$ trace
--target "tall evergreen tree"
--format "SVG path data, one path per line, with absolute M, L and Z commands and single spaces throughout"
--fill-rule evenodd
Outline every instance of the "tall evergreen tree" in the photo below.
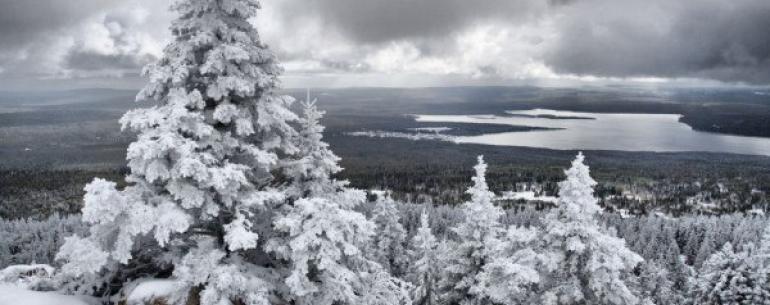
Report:
M 770 222 L 765 228 L 764 227 L 759 245 L 759 250 L 758 248 L 757 254 L 760 260 L 762 260 L 764 266 L 770 271 Z
M 409 302 L 407 284 L 388 274 L 388 270 L 365 256 L 362 248 L 371 243 L 377 226 L 353 209 L 365 201 L 365 192 L 346 187 L 347 181 L 336 180 L 331 176 L 341 170 L 337 162 L 339 158 L 328 149 L 328 144 L 322 141 L 323 128 L 319 122 L 323 113 L 316 108 L 315 101 L 309 102 L 309 96 L 303 107 L 304 116 L 300 118 L 299 136 L 295 139 L 299 149 L 286 164 L 286 172 L 291 181 L 287 188 L 290 197 L 277 207 L 274 222 L 274 235 L 267 243 L 266 250 L 277 258 L 276 267 L 282 278 L 278 293 L 283 300 L 299 305 L 359 304 L 363 305 L 392 304 L 405 304 Z M 397 224 L 397 213 L 393 216 Z
M 412 299 L 414 304 L 419 305 L 435 305 L 439 303 L 437 285 L 439 274 L 438 242 L 432 232 L 430 226 L 427 212 L 423 210 L 420 220 L 420 226 L 413 238 L 411 244 L 411 248 L 409 252 L 412 263 L 409 274 L 409 277 L 413 285 Z
M 59 252 L 59 258 L 66 260 L 63 270 L 74 276 L 87 276 L 102 273 L 105 267 L 117 268 L 130 262 L 135 254 L 155 247 L 174 267 L 174 275 L 184 287 L 202 287 L 201 300 L 204 305 L 239 299 L 248 304 L 263 304 L 268 298 L 266 275 L 244 260 L 244 252 L 257 248 L 258 235 L 252 227 L 251 217 L 261 212 L 267 202 L 283 200 L 284 195 L 270 187 L 271 173 L 280 164 L 279 155 L 294 154 L 298 150 L 292 140 L 297 133 L 290 124 L 298 118 L 287 108 L 293 99 L 275 94 L 281 70 L 273 54 L 260 40 L 256 30 L 247 20 L 255 16 L 260 5 L 254 0 L 183 0 L 173 6 L 179 17 L 170 25 L 174 39 L 166 48 L 160 60 L 144 70 L 151 79 L 136 99 L 158 102 L 156 107 L 128 111 L 121 120 L 123 129 L 137 132 L 137 139 L 129 145 L 127 157 L 130 173 L 126 178 L 127 186 L 120 191 L 114 182 L 96 179 L 85 188 L 83 220 L 92 225 L 89 237 L 70 237 Z M 151 233 L 154 240 L 137 248 L 137 240 Z M 180 299 L 187 295 L 181 288 Z
M 478 292 L 497 304 L 524 304 L 537 303 L 536 288 L 540 281 L 538 269 L 541 263 L 540 255 L 536 251 L 536 245 L 541 234 L 536 228 L 526 228 L 511 226 L 503 238 L 489 246 L 491 253 L 488 263 L 483 266 L 483 271 L 477 276 L 478 286 L 470 291 Z
M 757 293 L 757 304 L 766 305 L 770 305 L 770 223 L 768 223 L 763 231 L 758 247 L 754 255 L 754 266 L 759 270 L 755 270 L 753 277 L 754 281 L 758 283 L 764 283 L 760 285 L 760 289 Z
M 256 16 L 259 5 L 255 0 L 181 0 L 172 7 L 180 15 L 171 25 L 174 40 L 165 48 L 162 59 L 145 70 L 151 81 L 136 98 L 158 102 L 155 107 L 130 111 L 121 120 L 122 128 L 138 133 L 137 139 L 128 148 L 130 174 L 126 178 L 127 186 L 119 190 L 116 183 L 96 179 L 86 187 L 82 219 L 91 225 L 89 236 L 68 238 L 57 257 L 67 262 L 62 269 L 67 276 L 79 280 L 79 286 L 112 280 L 115 273 L 130 273 L 128 266 L 149 258 L 151 266 L 170 265 L 179 290 L 166 300 L 173 304 L 184 303 L 190 294 L 205 305 L 222 304 L 364 304 L 399 303 L 406 295 L 402 283 L 381 270 L 377 264 L 365 259 L 359 250 L 373 233 L 373 225 L 352 208 L 364 200 L 364 192 L 348 189 L 330 176 L 339 170 L 337 159 L 321 140 L 320 113 L 311 102 L 305 105 L 305 115 L 301 120 L 288 109 L 293 99 L 276 94 L 280 69 L 274 56 L 260 40 L 256 30 L 248 20 Z M 289 187 L 272 177 L 275 172 L 287 173 Z M 266 249 L 259 228 L 268 231 L 273 238 Z M 374 296 L 364 294 L 368 291 L 385 291 Z M 297 121 L 303 130 L 299 134 L 295 128 Z
M 753 305 L 770 303 L 770 286 L 767 280 L 767 274 L 762 274 L 761 262 L 757 259 L 756 250 L 752 244 L 743 245 L 743 250 L 736 252 L 729 241 L 718 251 L 713 254 L 704 262 L 697 279 L 695 304 L 714 305 Z
M 674 283 L 670 280 L 671 276 L 669 271 L 657 263 L 650 261 L 645 261 L 639 269 L 639 282 L 641 293 L 644 299 L 652 302 L 657 305 L 674 305 L 685 304 L 683 299 L 678 295 L 679 291 L 674 290 Z
M 332 176 L 342 170 L 338 163 L 340 158 L 331 151 L 328 144 L 323 141 L 323 132 L 325 128 L 319 123 L 325 113 L 317 108 L 317 100 L 311 98 L 308 90 L 307 98 L 301 105 L 303 115 L 298 119 L 299 127 L 298 133 L 293 142 L 298 149 L 292 156 L 285 161 L 284 171 L 286 176 L 292 180 L 289 191 L 290 195 L 295 198 L 300 198 L 306 196 L 316 196 L 334 193 L 344 188 L 348 183 L 344 181 L 335 180 Z
M 406 272 L 407 267 L 407 252 L 405 247 L 407 238 L 406 231 L 400 222 L 400 217 L 399 212 L 396 208 L 396 203 L 387 192 L 381 192 L 378 196 L 372 214 L 372 220 L 376 226 L 376 233 L 372 241 L 372 256 L 393 275 L 399 277 L 403 276 Z
M 700 245 L 699 250 L 695 258 L 694 265 L 697 268 L 701 268 L 704 262 L 710 258 L 712 254 L 716 252 L 720 247 L 717 243 L 715 229 L 706 232 L 702 241 Z
M 543 250 L 545 268 L 540 286 L 542 290 L 542 304 L 636 304 L 640 301 L 636 292 L 632 290 L 628 284 L 628 279 L 633 268 L 642 261 L 641 257 L 627 248 L 623 240 L 609 234 L 598 222 L 596 217 L 601 211 L 593 194 L 593 188 L 597 183 L 589 176 L 589 168 L 583 163 L 584 157 L 581 152 L 572 163 L 572 167 L 565 172 L 567 179 L 559 183 L 559 200 L 556 208 L 545 217 L 544 222 Z
M 487 298 L 481 289 L 477 278 L 491 258 L 492 250 L 498 246 L 500 236 L 503 230 L 500 221 L 503 211 L 493 203 L 495 196 L 489 189 L 485 177 L 487 166 L 482 156 L 478 156 L 478 164 L 474 167 L 476 174 L 472 179 L 474 184 L 465 192 L 471 195 L 471 200 L 463 204 L 462 209 L 464 220 L 456 227 L 451 230 L 456 238 L 456 243 L 445 257 L 446 265 L 444 274 L 442 275 L 441 284 L 443 302 L 453 304 L 470 305 L 483 304 L 487 302 Z

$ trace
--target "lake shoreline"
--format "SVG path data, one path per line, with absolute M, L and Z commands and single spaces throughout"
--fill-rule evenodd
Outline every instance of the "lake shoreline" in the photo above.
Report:
M 473 136 L 458 136 L 453 140 L 458 143 L 465 143 L 501 146 L 515 146 L 541 148 L 559 150 L 601 150 L 667 152 L 702 152 L 729 153 L 745 155 L 770 155 L 770 138 L 722 134 L 697 130 L 681 121 L 682 114 L 597 113 L 568 111 L 544 109 L 505 111 L 510 116 L 490 115 L 415 115 L 416 122 L 437 124 L 442 123 L 487 124 L 522 126 L 548 129 L 548 131 L 536 130 L 527 133 L 515 132 L 490 133 Z

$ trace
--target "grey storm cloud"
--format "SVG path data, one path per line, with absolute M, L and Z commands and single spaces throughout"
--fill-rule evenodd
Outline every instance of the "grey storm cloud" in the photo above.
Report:
M 0 77 L 15 79 L 24 78 L 36 79 L 53 77 L 60 78 L 106 75 L 119 75 L 139 71 L 142 66 L 153 59 L 136 44 L 131 35 L 143 30 L 146 25 L 139 23 L 135 13 L 136 8 L 153 9 L 162 5 L 163 10 L 169 5 L 164 1 L 134 0 L 25 0 L 0 0 L 0 73 Z M 109 52 L 101 52 L 85 46 L 89 37 L 95 37 L 94 28 L 85 25 L 100 25 L 110 33 L 99 44 L 108 43 Z
M 327 71 L 340 74 L 382 71 L 388 67 L 402 68 L 399 63 L 382 62 L 407 55 L 430 59 L 424 69 L 442 70 L 447 65 L 476 65 L 478 74 L 500 76 L 515 73 L 517 62 L 540 64 L 558 75 L 568 74 L 607 77 L 683 77 L 766 84 L 770 81 L 770 0 L 693 0 L 687 1 L 653 0 L 492 0 L 476 1 L 454 0 L 264 0 L 265 11 L 270 13 L 266 38 L 286 63 L 293 62 L 297 72 Z M 35 66 L 50 66 L 53 62 L 69 75 L 98 75 L 99 71 L 138 71 L 139 67 L 150 61 L 168 35 L 170 15 L 165 11 L 173 0 L 0 0 L 0 78 L 25 74 L 35 75 Z M 476 26 L 491 26 L 510 30 L 506 37 L 483 47 L 503 49 L 498 53 L 486 53 L 458 44 L 458 39 Z M 81 38 L 93 37 L 81 27 L 87 20 L 110 29 L 116 26 L 119 30 L 109 32 L 111 48 L 108 53 Z M 73 37 L 65 49 L 50 42 L 62 37 Z M 150 15 L 138 19 L 128 11 L 138 7 Z M 308 42 L 298 42 L 291 39 L 312 39 Z M 318 37 L 302 36 L 309 32 Z M 147 34 L 139 39 L 135 34 Z
M 131 29 L 135 27 L 135 21 L 125 15 L 117 14 L 109 14 L 104 17 L 102 23 L 105 27 L 110 29 L 109 39 L 114 49 L 121 51 L 108 54 L 106 54 L 87 49 L 80 45 L 73 46 L 65 55 L 63 63 L 65 68 L 77 71 L 97 71 L 101 70 L 124 71 L 140 71 L 142 67 L 156 60 L 154 56 L 142 53 L 139 46 L 134 44 L 130 37 L 131 32 L 126 29 Z
M 321 18 L 352 39 L 362 43 L 377 43 L 403 39 L 441 39 L 476 22 L 484 20 L 497 20 L 515 22 L 522 22 L 539 13 L 552 4 L 562 4 L 570 1 L 564 0 L 541 1 L 521 0 L 492 0 L 478 1 L 456 0 L 321 0 L 310 1 L 290 0 L 279 3 L 287 16 L 305 15 L 309 14 Z
M 681 1 L 656 0 L 642 1 L 583 0 L 565 9 L 565 17 L 558 25 L 558 37 L 545 56 L 545 62 L 558 72 L 615 77 L 689 77 L 753 83 L 770 83 L 770 0 L 733 0 L 729 1 L 707 0 Z
M 310 14 L 358 44 L 373 45 L 402 40 L 409 41 L 425 55 L 453 52 L 452 35 L 478 23 L 494 21 L 503 26 L 515 26 L 543 18 L 553 18 L 555 38 L 544 42 L 547 46 L 538 58 L 557 73 L 612 77 L 682 77 L 712 79 L 731 82 L 770 83 L 770 0 L 703 0 L 681 1 L 659 0 L 553 0 L 549 1 L 503 0 L 472 1 L 452 0 L 319 0 L 311 1 L 288 0 L 280 2 L 280 7 L 287 19 Z
M 71 0 L 67 1 L 55 0 L 0 0 L 0 38 L 0 51 L 19 47 L 39 40 L 41 35 L 51 35 L 62 29 L 81 22 L 83 18 L 112 5 L 118 1 L 100 0 Z

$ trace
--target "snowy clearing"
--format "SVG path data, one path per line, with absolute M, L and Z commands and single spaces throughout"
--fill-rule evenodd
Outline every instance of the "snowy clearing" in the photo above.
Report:
M 439 133 L 443 132 L 450 131 L 453 129 L 449 127 L 420 127 L 418 128 L 410 128 L 408 129 L 413 130 L 419 132 L 424 132 Z
M 44 292 L 32 291 L 6 284 L 0 284 L 0 305 L 96 305 L 101 304 L 99 301 L 93 298 L 72 296 L 68 296 L 50 292 Z
M 346 133 L 346 135 L 353 136 L 367 137 L 374 138 L 402 138 L 411 140 L 415 141 L 420 140 L 437 140 L 441 141 L 454 142 L 456 141 L 456 137 L 445 135 L 438 133 L 418 133 L 414 134 L 399 132 L 375 131 L 360 131 L 356 132 L 352 132 Z
M 503 193 L 499 198 L 499 200 L 516 200 L 537 201 L 557 203 L 558 198 L 553 196 L 536 196 L 533 191 L 527 191 L 517 192 L 509 191 Z

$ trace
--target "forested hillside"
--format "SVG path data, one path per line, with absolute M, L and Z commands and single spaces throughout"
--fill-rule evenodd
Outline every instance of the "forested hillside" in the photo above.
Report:
M 350 137 L 328 128 L 324 133 L 331 147 L 342 159 L 340 163 L 344 170 L 335 175 L 339 178 L 350 181 L 353 186 L 364 189 L 389 189 L 395 199 L 406 202 L 457 205 L 467 198 L 462 189 L 469 184 L 473 156 L 483 154 L 491 165 L 489 172 L 491 189 L 500 194 L 509 191 L 533 191 L 540 195 L 556 195 L 556 183 L 564 178 L 562 168 L 577 152 L 515 147 L 501 147 L 477 145 L 460 145 L 436 141 L 414 141 L 401 139 Z M 594 168 L 594 175 L 599 183 L 595 190 L 601 206 L 613 211 L 623 208 L 633 214 L 665 213 L 671 215 L 685 215 L 691 213 L 719 214 L 757 210 L 768 211 L 768 194 L 770 190 L 770 157 L 699 153 L 662 153 L 590 151 L 588 163 Z M 9 218 L 46 216 L 56 212 L 65 214 L 78 211 L 82 204 L 83 186 L 95 177 L 107 178 L 122 184 L 127 168 L 116 167 L 112 169 L 76 169 L 14 168 L 0 169 L 0 217 Z

